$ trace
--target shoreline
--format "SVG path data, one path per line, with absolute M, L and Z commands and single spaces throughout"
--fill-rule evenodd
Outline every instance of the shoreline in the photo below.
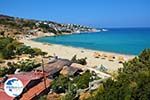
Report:
M 45 42 L 40 42 L 33 39 L 37 39 L 35 38 L 30 40 L 40 43 L 51 45 L 58 45 L 72 48 L 83 49 L 91 51 L 100 52 L 104 53 L 108 53 L 113 54 L 126 56 L 133 57 L 138 56 L 136 55 L 129 54 L 119 53 L 108 51 L 100 50 L 92 49 L 81 47 L 77 47 L 68 45 L 58 44 Z M 51 36 L 47 36 L 50 37 L 51 37 Z M 42 37 L 37 37 L 40 38 Z M 52 36 L 52 37 L 53 37 L 54 36 Z
M 98 50 L 92 49 L 81 47 L 77 47 L 68 45 L 58 44 L 45 42 L 42 42 L 34 40 L 34 39 L 38 39 L 36 38 L 32 39 L 29 39 L 32 41 L 45 44 L 50 45 L 56 45 L 63 46 L 71 48 L 84 49 L 86 50 L 98 52 L 105 53 L 113 54 L 123 56 L 134 57 L 138 55 L 133 55 L 129 54 L 119 53 L 108 51 Z M 52 36 L 47 36 L 50 37 L 54 37 Z M 43 37 L 39 37 L 37 38 L 41 38 Z
M 28 46 L 30 46 L 34 48 L 39 48 L 43 51 L 48 53 L 48 55 L 52 55 L 50 56 L 56 55 L 61 58 L 70 59 L 75 55 L 77 55 L 77 59 L 81 58 L 85 58 L 86 56 L 87 60 L 87 66 L 93 67 L 96 66 L 101 66 L 101 65 L 105 66 L 108 70 L 108 72 L 113 72 L 118 70 L 118 68 L 122 68 L 123 66 L 123 64 L 118 62 L 117 58 L 121 57 L 124 58 L 124 61 L 127 61 L 135 57 L 135 55 L 130 55 L 122 54 L 111 52 L 104 51 L 94 50 L 78 47 L 67 46 L 58 44 L 55 44 L 40 42 L 32 40 L 33 39 L 44 37 L 46 36 L 34 36 L 32 37 L 27 39 L 25 38 L 20 39 L 19 41 L 23 43 Z M 106 57 L 104 58 L 106 59 L 102 59 L 102 57 L 98 58 L 96 58 L 93 56 L 95 53 L 99 53 L 97 54 L 108 56 Z M 112 61 L 109 60 L 110 55 L 111 56 L 114 56 L 116 59 Z M 70 35 L 74 33 L 70 33 L 68 34 L 63 34 L 66 35 Z
M 45 42 L 40 42 L 33 39 L 35 39 L 47 37 L 53 37 L 60 36 L 71 35 L 75 34 L 73 35 L 78 34 L 91 33 L 96 33 L 100 31 L 91 31 L 93 32 L 88 32 L 74 33 L 68 33 L 64 34 L 66 33 L 59 35 L 45 35 L 39 36 L 35 36 L 31 35 L 33 36 L 28 39 L 29 40 L 30 40 L 41 43 L 46 44 L 58 45 L 63 46 L 75 48 L 84 49 L 93 51 L 107 53 L 114 54 L 127 56 L 134 57 L 138 55 L 127 54 L 114 52 L 108 51 L 98 50 L 92 49 L 81 47 L 76 47 L 68 45 L 58 44 L 51 43 Z

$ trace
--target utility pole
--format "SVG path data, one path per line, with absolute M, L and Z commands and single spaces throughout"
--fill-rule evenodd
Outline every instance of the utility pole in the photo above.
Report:
M 47 88 L 46 85 L 46 79 L 44 67 L 44 60 L 42 58 L 42 64 L 43 76 L 45 89 Z

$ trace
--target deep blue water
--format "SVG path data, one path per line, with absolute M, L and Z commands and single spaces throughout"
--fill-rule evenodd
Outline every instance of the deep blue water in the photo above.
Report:
M 57 44 L 65 45 L 69 46 L 86 48 L 91 49 L 105 51 L 120 53 L 125 54 L 137 55 L 143 50 L 146 48 L 150 48 L 150 28 L 126 28 L 122 29 L 107 29 L 110 31 L 105 32 L 87 33 L 78 34 L 68 35 L 59 36 L 51 37 L 45 37 L 36 39 L 35 41 L 52 43 Z

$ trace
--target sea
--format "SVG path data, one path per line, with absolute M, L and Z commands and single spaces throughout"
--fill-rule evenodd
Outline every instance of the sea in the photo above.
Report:
M 149 48 L 150 48 L 150 28 L 108 28 L 107 31 L 95 32 L 91 32 L 76 34 L 68 35 L 64 35 L 49 37 L 45 37 L 34 39 L 35 41 L 47 43 L 58 44 L 67 46 L 78 47 L 95 50 L 111 52 L 123 54 L 133 55 L 137 55 L 141 53 L 144 49 Z

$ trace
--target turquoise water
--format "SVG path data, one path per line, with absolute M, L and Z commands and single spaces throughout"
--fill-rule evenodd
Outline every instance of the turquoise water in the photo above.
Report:
M 36 39 L 35 41 L 51 43 L 64 45 L 68 46 L 79 47 L 90 49 L 105 51 L 114 52 L 118 53 L 135 55 L 139 54 L 142 50 L 146 48 L 150 48 L 150 28 L 135 28 L 133 29 L 126 28 L 122 29 L 107 29 L 110 31 L 105 32 L 87 33 L 75 34 L 71 35 L 67 35 L 51 37 L 45 37 Z

